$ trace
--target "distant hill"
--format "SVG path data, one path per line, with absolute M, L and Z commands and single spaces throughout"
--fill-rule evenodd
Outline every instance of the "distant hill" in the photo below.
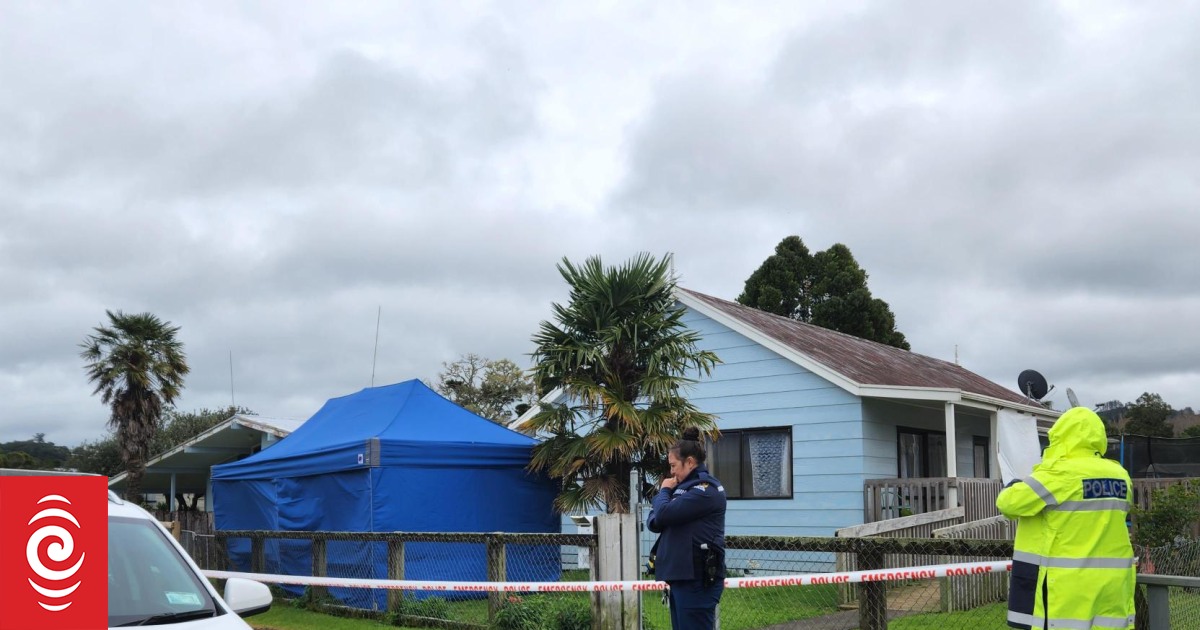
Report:
M 70 455 L 70 449 L 45 440 L 43 434 L 39 433 L 35 435 L 33 439 L 12 441 L 0 443 L 0 467 L 5 467 L 35 469 L 53 469 L 63 467 Z
M 1128 404 L 1120 401 L 1110 401 L 1096 406 L 1095 411 L 1106 424 L 1114 424 L 1121 426 L 1128 409 Z M 1177 436 L 1191 426 L 1200 425 L 1200 417 L 1191 407 L 1173 410 L 1167 420 L 1172 426 Z

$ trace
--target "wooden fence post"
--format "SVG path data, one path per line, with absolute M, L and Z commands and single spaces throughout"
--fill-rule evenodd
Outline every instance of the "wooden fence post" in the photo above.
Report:
M 488 536 L 486 544 L 487 568 L 487 581 L 492 582 L 506 582 L 506 555 L 505 544 L 497 535 L 493 534 Z M 492 592 L 488 594 L 488 614 L 489 624 L 494 623 L 495 617 L 504 600 L 504 593 Z
M 251 538 L 251 572 L 260 574 L 265 572 L 265 539 L 261 537 L 256 536 Z
M 388 579 L 395 580 L 403 580 L 405 573 L 404 567 L 405 557 L 405 549 L 403 540 L 388 540 Z M 400 611 L 403 602 L 404 592 L 400 590 L 390 589 L 387 596 L 388 602 L 388 609 L 391 613 Z
M 628 581 L 640 579 L 638 550 L 638 522 L 635 514 L 607 514 L 596 517 L 596 529 L 598 537 L 598 581 Z M 599 593 L 600 611 L 597 625 L 605 630 L 639 630 L 641 623 L 640 592 L 623 592 Z
M 596 545 L 590 552 L 589 572 L 588 581 L 598 581 L 601 574 L 601 561 L 600 556 L 602 555 L 599 535 L 597 532 Z M 601 598 L 599 593 L 591 593 L 592 627 L 593 630 L 601 630 L 601 620 L 603 615 Z M 597 531 L 594 519 L 593 521 L 593 532 Z
M 862 630 L 886 630 L 888 625 L 887 616 L 886 582 L 880 581 L 861 582 L 859 590 L 859 625 Z M 884 555 L 881 551 L 869 538 L 854 539 L 857 550 L 857 568 L 861 571 L 876 570 L 885 568 Z
M 327 574 L 327 540 L 319 537 L 312 540 L 312 577 L 325 577 Z M 309 589 L 310 600 L 317 601 L 324 598 L 327 593 L 327 589 L 322 586 L 314 586 Z

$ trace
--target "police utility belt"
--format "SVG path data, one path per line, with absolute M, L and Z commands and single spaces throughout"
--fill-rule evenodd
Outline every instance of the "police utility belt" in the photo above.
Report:
M 724 553 L 720 548 L 710 547 L 708 543 L 703 543 L 693 549 L 693 561 L 696 575 L 699 575 L 704 587 L 711 586 L 724 577 Z M 654 575 L 656 556 L 659 541 L 656 540 L 650 551 L 647 563 L 647 574 Z

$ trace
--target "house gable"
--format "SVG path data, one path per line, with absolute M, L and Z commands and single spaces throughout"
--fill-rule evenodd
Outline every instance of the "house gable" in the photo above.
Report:
M 757 309 L 679 287 L 676 295 L 679 302 L 742 334 L 856 396 L 951 402 L 992 408 L 1007 407 L 1048 419 L 1059 416 L 1057 412 L 1040 407 L 1022 396 L 956 364 L 764 312 Z
M 739 430 L 782 426 L 791 432 L 792 499 L 732 499 L 727 514 L 727 531 L 732 535 L 831 535 L 836 528 L 861 521 L 863 476 L 865 466 L 861 399 L 805 367 L 699 311 L 689 308 L 683 320 L 689 328 L 700 334 L 699 348 L 715 352 L 721 361 L 708 377 L 699 378 L 685 394 L 700 410 L 718 415 L 717 427 L 728 435 Z

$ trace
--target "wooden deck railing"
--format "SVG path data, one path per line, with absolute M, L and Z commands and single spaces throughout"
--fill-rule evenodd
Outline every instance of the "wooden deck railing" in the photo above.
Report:
M 969 478 L 905 478 L 869 479 L 864 482 L 864 522 L 869 523 L 942 510 L 960 506 L 965 510 L 964 518 L 969 521 L 997 515 L 994 505 L 1001 486 L 1000 481 L 995 479 Z M 950 505 L 950 488 L 957 489 L 959 506 Z
M 1003 486 L 999 479 L 965 478 L 887 478 L 883 479 L 869 479 L 864 482 L 864 523 L 870 523 L 946 509 L 954 506 L 949 505 L 949 488 L 957 488 L 959 506 L 965 509 L 964 518 L 966 522 L 977 521 L 1000 515 L 995 507 L 995 500 Z M 1188 482 L 1200 484 L 1200 479 L 1179 478 L 1133 479 L 1133 498 L 1135 505 L 1142 509 L 1148 509 L 1151 505 L 1153 491 Z

